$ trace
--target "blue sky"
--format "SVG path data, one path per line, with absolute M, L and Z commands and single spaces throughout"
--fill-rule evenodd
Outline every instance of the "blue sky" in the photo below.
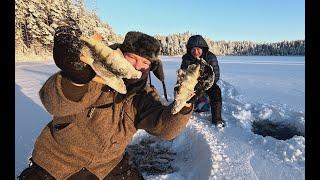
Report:
M 204 35 L 214 40 L 248 40 L 256 42 L 273 42 L 285 40 L 305 39 L 305 1 L 301 0 L 112 0 L 96 0 L 95 7 L 97 15 L 105 22 L 110 25 L 115 33 L 123 35 L 127 32 L 132 30 L 141 31 L 148 34 L 153 35 L 159 34 L 164 35 L 189 31 L 192 33 Z M 90 10 L 94 1 L 90 0 L 86 0 L 86 5 Z

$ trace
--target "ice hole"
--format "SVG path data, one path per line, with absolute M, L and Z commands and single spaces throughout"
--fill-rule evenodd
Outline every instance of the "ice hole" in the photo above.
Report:
M 279 123 L 273 122 L 269 120 L 261 120 L 257 121 L 254 121 L 252 124 L 252 131 L 256 134 L 262 135 L 263 137 L 268 136 L 270 136 L 280 140 L 286 140 L 291 138 L 296 135 L 300 136 L 304 136 L 302 133 L 297 130 L 298 129 L 293 126 L 288 124 L 283 123 Z

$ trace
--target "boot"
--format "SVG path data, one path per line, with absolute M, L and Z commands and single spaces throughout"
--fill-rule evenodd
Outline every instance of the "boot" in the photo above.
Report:
M 225 126 L 225 122 L 222 118 L 221 116 L 222 102 L 213 102 L 211 105 L 212 121 L 213 124 L 218 127 L 223 127 Z

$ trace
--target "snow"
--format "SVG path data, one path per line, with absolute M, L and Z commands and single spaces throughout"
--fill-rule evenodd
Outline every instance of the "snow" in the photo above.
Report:
M 146 140 L 153 140 L 147 147 L 156 152 L 163 150 L 170 153 L 159 156 L 153 154 L 152 161 L 156 160 L 163 164 L 158 167 L 171 168 L 172 172 L 162 173 L 149 173 L 143 172 L 145 179 L 175 179 L 179 180 L 210 179 L 305 179 L 305 137 L 296 135 L 288 140 L 279 140 L 269 136 L 264 137 L 251 131 L 253 121 L 268 121 L 284 124 L 297 129 L 304 136 L 305 122 L 305 109 L 304 57 L 256 56 L 223 56 L 218 58 L 221 71 L 221 79 L 218 83 L 222 90 L 223 104 L 222 115 L 228 125 L 224 128 L 220 129 L 212 125 L 210 112 L 193 113 L 184 131 L 172 141 L 164 141 L 150 135 L 141 129 L 135 134 L 128 150 L 134 152 L 132 147 L 139 145 Z M 38 96 L 38 91 L 49 76 L 59 70 L 52 62 L 38 63 L 16 63 L 16 143 L 16 149 L 15 153 L 16 159 L 16 176 L 27 166 L 34 142 L 41 130 L 51 119 L 50 115 L 45 111 Z M 173 101 L 173 89 L 176 79 L 176 71 L 180 65 L 181 57 L 162 57 L 166 79 L 169 101 Z M 161 95 L 163 103 L 166 104 L 160 82 L 153 75 L 152 82 L 157 88 Z M 145 158 L 136 154 L 136 159 Z M 144 159 L 144 163 L 148 163 L 148 159 Z

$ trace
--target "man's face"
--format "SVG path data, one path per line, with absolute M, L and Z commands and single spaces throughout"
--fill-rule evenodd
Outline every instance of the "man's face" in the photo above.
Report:
M 191 49 L 191 53 L 194 58 L 200 58 L 201 54 L 202 56 L 203 50 L 199 47 L 194 47 Z
M 143 79 L 147 79 L 149 71 L 150 71 L 151 62 L 147 59 L 145 58 L 132 53 L 124 53 L 124 56 L 126 60 L 132 64 L 135 69 L 142 72 L 142 75 L 140 79 L 131 79 L 127 81 L 130 85 L 131 84 L 135 83 Z

